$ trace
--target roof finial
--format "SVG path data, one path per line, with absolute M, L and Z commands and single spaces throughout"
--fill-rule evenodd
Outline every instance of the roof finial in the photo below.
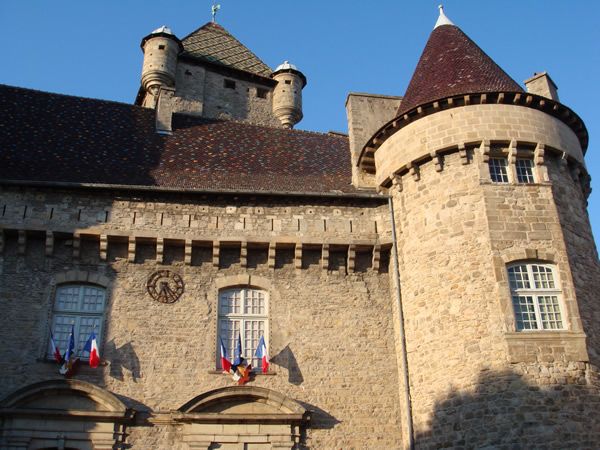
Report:
M 213 3 L 212 8 L 211 6 L 212 19 L 212 23 L 216 23 L 216 15 L 220 8 L 220 4 Z
M 434 29 L 440 26 L 445 25 L 454 25 L 454 24 L 445 14 L 443 9 L 443 5 L 439 5 L 438 7 L 440 12 L 440 14 L 436 23 L 434 27 Z

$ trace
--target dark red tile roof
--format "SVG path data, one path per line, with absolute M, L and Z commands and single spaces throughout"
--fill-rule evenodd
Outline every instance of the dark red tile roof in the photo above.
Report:
M 416 107 L 432 101 L 456 95 L 474 93 L 497 92 L 523 92 L 522 88 L 512 79 L 479 47 L 463 32 L 454 25 L 441 25 L 433 30 L 422 54 L 398 111 L 398 115 L 403 114 Z
M 174 134 L 166 136 L 155 133 L 155 116 L 153 110 L 127 104 L 48 93 L 0 85 L 0 180 L 9 180 L 150 186 L 180 189 L 264 191 L 326 193 L 333 192 L 356 193 L 351 184 L 351 168 L 348 138 L 310 132 L 273 128 L 232 121 L 211 120 L 176 114 L 174 118 Z

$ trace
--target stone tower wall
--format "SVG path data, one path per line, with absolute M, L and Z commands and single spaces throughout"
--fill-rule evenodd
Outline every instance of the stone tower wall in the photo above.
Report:
M 542 442 L 549 448 L 576 448 L 590 446 L 600 438 L 600 423 L 592 411 L 599 406 L 598 373 L 589 355 L 597 354 L 598 308 L 592 291 L 598 292 L 598 264 L 587 218 L 581 178 L 581 150 L 573 133 L 558 120 L 537 111 L 510 106 L 484 105 L 450 110 L 420 119 L 391 136 L 376 152 L 378 181 L 393 178 L 390 190 L 394 203 L 413 415 L 417 448 L 458 447 L 464 445 L 479 447 L 515 444 L 534 446 Z M 555 265 L 560 280 L 566 331 L 517 333 L 505 265 L 519 260 L 541 260 Z M 535 160 L 535 184 L 491 183 L 486 159 L 496 154 L 508 155 L 512 172 L 516 154 Z M 475 125 L 469 129 L 466 115 L 473 112 Z
M 175 83 L 177 64 L 177 58 L 179 51 L 179 44 L 174 40 L 164 36 L 156 36 L 148 39 L 144 45 L 144 56 L 142 72 L 142 87 L 154 97 L 157 93 L 158 86 L 164 86 L 173 87 Z
M 296 74 L 288 72 L 281 72 L 272 77 L 278 82 L 273 93 L 273 113 L 280 121 L 283 125 L 291 127 L 301 120 L 303 116 L 302 109 L 302 91 L 303 87 L 301 78 Z

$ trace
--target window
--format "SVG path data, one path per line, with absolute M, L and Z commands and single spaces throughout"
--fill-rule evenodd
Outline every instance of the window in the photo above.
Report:
M 533 161 L 530 159 L 524 159 L 518 158 L 516 161 L 516 165 L 517 181 L 520 183 L 534 183 L 533 168 Z
M 69 335 L 72 325 L 74 329 L 75 345 L 75 353 L 84 358 L 88 356 L 87 352 L 83 355 L 81 351 L 91 332 L 94 331 L 100 346 L 106 297 L 104 288 L 97 286 L 85 284 L 69 284 L 57 286 L 56 292 L 52 323 L 52 330 L 55 342 L 63 355 L 67 348 Z M 52 356 L 52 350 L 49 342 L 47 355 Z
M 516 322 L 517 331 L 528 330 L 560 330 L 564 328 L 560 302 L 560 290 L 557 285 L 553 267 L 549 265 L 532 263 L 533 264 L 520 264 L 509 266 L 508 271 L 510 287 Z
M 232 80 L 226 79 L 224 79 L 224 88 L 236 90 L 236 82 Z
M 262 361 L 254 356 L 260 337 L 264 334 L 267 345 L 268 301 L 266 292 L 249 288 L 235 288 L 221 291 L 219 295 L 219 309 L 218 332 L 227 350 L 229 360 L 233 359 L 234 351 L 239 335 L 242 343 L 242 353 L 245 359 L 255 368 L 261 368 Z M 217 365 L 220 369 L 220 356 L 217 351 Z
M 268 90 L 266 89 L 261 88 L 257 88 L 256 92 L 256 96 L 259 98 L 265 99 L 267 98 Z
M 490 175 L 492 182 L 501 183 L 508 183 L 507 164 L 507 158 L 489 158 L 489 167 Z

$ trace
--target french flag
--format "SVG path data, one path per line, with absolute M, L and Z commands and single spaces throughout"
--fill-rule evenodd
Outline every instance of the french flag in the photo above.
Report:
M 261 359 L 262 363 L 262 372 L 267 374 L 269 366 L 269 359 L 267 351 L 267 348 L 265 343 L 264 336 L 261 336 L 255 354 L 257 358 Z
M 227 373 L 231 373 L 231 362 L 228 360 L 225 346 L 224 346 L 222 338 L 220 338 L 220 346 L 221 366 L 223 371 Z
M 62 356 L 58 347 L 55 342 L 52 331 L 50 329 L 50 340 L 52 349 L 52 353 L 55 360 L 61 365 L 63 361 Z
M 86 343 L 83 348 L 83 351 L 89 352 L 89 365 L 93 368 L 97 368 L 99 364 L 100 360 L 100 356 L 97 341 L 96 334 L 92 331 Z

